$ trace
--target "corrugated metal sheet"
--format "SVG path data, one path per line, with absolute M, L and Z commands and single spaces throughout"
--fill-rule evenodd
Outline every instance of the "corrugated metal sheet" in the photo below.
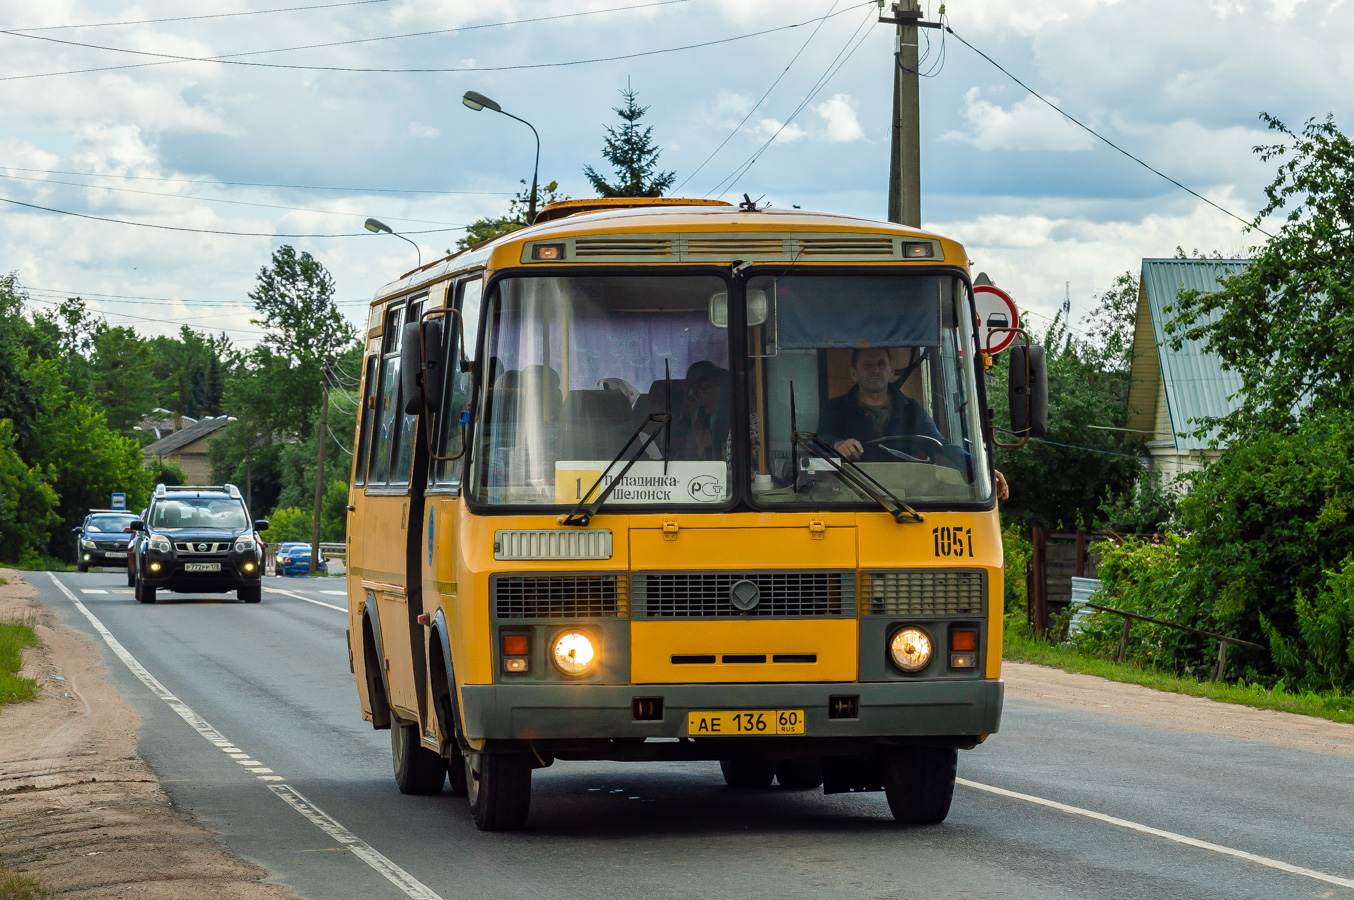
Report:
M 1228 414 L 1240 405 L 1237 395 L 1242 385 L 1238 373 L 1222 370 L 1219 356 L 1204 350 L 1201 342 L 1186 340 L 1178 351 L 1168 345 L 1164 327 L 1170 316 L 1162 308 L 1175 305 L 1181 288 L 1210 292 L 1217 290 L 1221 280 L 1244 271 L 1251 263 L 1247 260 L 1146 259 L 1142 261 L 1142 281 L 1149 304 L 1158 354 L 1177 451 L 1205 449 L 1209 438 L 1194 437 L 1192 420 Z

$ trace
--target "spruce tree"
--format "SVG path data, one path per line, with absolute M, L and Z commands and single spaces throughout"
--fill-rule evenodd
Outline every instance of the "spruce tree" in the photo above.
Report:
M 638 123 L 650 107 L 640 107 L 636 102 L 637 94 L 627 81 L 627 88 L 621 91 L 625 104 L 614 110 L 623 122 L 618 128 L 608 127 L 602 155 L 614 166 L 616 174 L 614 183 L 609 183 L 590 166 L 584 166 L 584 173 L 601 197 L 661 197 L 675 179 L 675 172 L 657 172 L 657 161 L 661 151 L 652 141 L 652 126 L 642 126 Z

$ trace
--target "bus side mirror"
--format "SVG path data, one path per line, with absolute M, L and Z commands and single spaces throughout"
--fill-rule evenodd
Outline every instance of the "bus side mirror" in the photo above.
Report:
M 423 353 L 422 355 L 421 327 L 419 322 L 409 322 L 403 327 L 401 347 L 401 383 L 404 413 L 411 416 L 422 411 L 424 400 L 422 385 Z
M 1009 404 L 1012 432 L 1018 438 L 1041 438 L 1047 436 L 1048 406 L 1047 372 L 1044 347 L 1037 345 L 1018 345 L 1012 347 L 1009 366 Z
M 444 353 L 444 318 L 428 318 L 423 327 L 423 389 L 428 410 L 433 413 L 440 412 L 444 383 L 443 370 L 445 362 Z

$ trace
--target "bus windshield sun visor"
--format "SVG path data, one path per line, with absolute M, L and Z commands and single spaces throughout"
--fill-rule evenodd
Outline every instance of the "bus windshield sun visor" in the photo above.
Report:
M 783 350 L 876 347 L 931 347 L 940 343 L 941 321 L 941 287 L 940 278 L 861 275 L 849 277 L 797 275 L 774 282 L 774 307 L 776 311 L 779 347 Z

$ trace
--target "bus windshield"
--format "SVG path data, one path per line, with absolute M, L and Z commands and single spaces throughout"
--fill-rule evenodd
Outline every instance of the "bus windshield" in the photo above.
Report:
M 858 505 L 872 501 L 852 475 L 865 475 L 905 502 L 978 502 L 988 500 L 991 491 L 975 382 L 971 303 L 965 282 L 951 275 L 893 274 L 806 274 L 750 278 L 747 289 L 750 370 L 748 383 L 752 453 L 752 497 L 757 505 Z
M 476 432 L 469 496 L 481 503 L 504 505 L 572 505 L 609 487 L 625 463 L 607 467 L 642 425 L 650 432 L 661 427 L 648 417 L 672 411 L 672 421 L 611 491 L 607 507 L 718 507 L 731 497 L 729 330 L 711 323 L 712 298 L 728 298 L 728 282 L 717 276 L 617 275 L 509 277 L 499 281 L 489 301 Z

